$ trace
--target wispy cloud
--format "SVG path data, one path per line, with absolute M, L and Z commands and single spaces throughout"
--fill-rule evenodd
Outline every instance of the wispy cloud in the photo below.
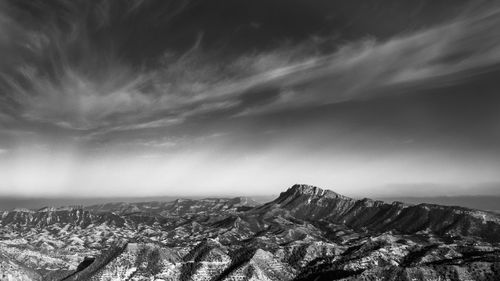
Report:
M 34 122 L 44 122 L 72 130 L 79 130 L 96 137 L 111 132 L 170 126 L 201 115 L 221 114 L 226 117 L 247 114 L 255 114 L 369 97 L 379 92 L 373 89 L 401 84 L 424 83 L 427 79 L 450 75 L 498 64 L 500 60 L 500 8 L 496 5 L 480 12 L 470 13 L 444 24 L 382 41 L 372 38 L 345 44 L 329 54 L 317 51 L 317 38 L 292 46 L 288 45 L 269 51 L 243 54 L 229 62 L 203 49 L 201 34 L 193 43 L 193 47 L 186 53 L 180 54 L 167 50 L 154 66 L 142 67 L 123 60 L 114 48 L 100 45 L 89 37 L 89 21 L 99 29 L 111 22 L 109 2 L 104 0 L 90 16 L 73 18 L 75 7 L 70 6 L 63 20 L 68 21 L 69 27 L 62 27 L 50 19 L 47 29 L 35 29 L 36 19 L 21 17 L 8 1 L 0 1 L 4 12 L 0 13 L 0 50 L 8 57 L 0 65 L 0 85 L 3 115 L 19 118 Z M 143 2 L 132 2 L 126 8 L 127 16 L 137 12 Z M 169 13 L 170 18 L 183 9 L 187 3 Z
M 283 48 L 269 52 L 243 56 L 234 62 L 232 66 L 245 66 L 237 69 L 241 73 L 246 73 L 246 77 L 231 77 L 223 79 L 225 72 L 209 71 L 214 76 L 200 75 L 205 78 L 211 77 L 210 82 L 203 85 L 198 84 L 199 89 L 190 91 L 191 95 L 177 95 L 178 90 L 161 96 L 176 101 L 176 106 L 171 110 L 177 110 L 184 118 L 201 113 L 224 110 L 232 114 L 255 114 L 297 107 L 311 106 L 369 97 L 382 92 L 376 89 L 401 84 L 414 84 L 414 86 L 430 85 L 429 79 L 433 79 L 482 69 L 500 63 L 500 13 L 499 6 L 462 16 L 442 25 L 408 34 L 403 34 L 385 41 L 378 41 L 372 38 L 346 44 L 331 54 L 318 54 L 310 41 L 291 48 Z M 171 103 L 159 99 L 159 106 Z M 191 70 L 183 64 L 179 68 L 185 71 Z M 172 81 L 167 78 L 161 81 Z
M 499 64 L 500 60 L 500 8 L 496 7 L 487 11 L 462 17 L 442 25 L 410 34 L 401 35 L 386 41 L 380 42 L 374 39 L 369 39 L 345 45 L 336 52 L 330 55 L 314 57 L 307 61 L 272 70 L 262 75 L 264 77 L 271 77 L 272 86 L 282 90 L 280 98 L 262 108 L 252 109 L 251 112 L 322 104 L 369 97 L 379 93 L 378 88 L 400 84 L 429 85 L 428 79 L 432 79 L 462 73 L 468 71 L 484 71 L 483 68 Z

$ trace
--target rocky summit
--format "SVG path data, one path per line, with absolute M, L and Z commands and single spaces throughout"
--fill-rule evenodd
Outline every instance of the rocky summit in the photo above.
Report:
M 500 216 L 484 211 L 428 204 L 408 205 L 399 202 L 389 203 L 368 199 L 356 200 L 325 189 L 307 185 L 294 185 L 271 202 L 260 204 L 248 198 L 212 198 L 197 200 L 177 200 L 168 202 L 113 203 L 85 207 L 45 208 L 37 210 L 18 209 L 1 213 L 0 244 L 0 280 L 42 280 L 46 281 L 79 280 L 272 280 L 316 280 L 467 281 L 471 280 L 492 281 L 500 280 Z

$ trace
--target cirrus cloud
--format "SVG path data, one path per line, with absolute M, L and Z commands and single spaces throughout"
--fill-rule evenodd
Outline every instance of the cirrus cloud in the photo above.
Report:
M 426 85 L 430 79 L 483 69 L 500 63 L 500 8 L 496 4 L 472 13 L 467 13 L 442 24 L 381 41 L 371 38 L 345 43 L 329 53 L 319 50 L 321 44 L 329 40 L 314 38 L 295 45 L 286 45 L 270 50 L 242 54 L 226 61 L 216 52 L 203 49 L 203 36 L 201 32 L 189 50 L 182 55 L 168 50 L 150 66 L 139 66 L 122 59 L 113 48 L 95 41 L 90 35 L 114 21 L 107 0 L 84 16 L 73 17 L 77 10 L 67 2 L 67 14 L 60 19 L 42 19 L 48 23 L 48 28 L 36 29 L 35 25 L 40 19 L 23 15 L 7 1 L 1 1 L 4 12 L 0 14 L 0 27 L 4 35 L 0 39 L 0 48 L 9 58 L 0 64 L 0 82 L 3 115 L 29 122 L 42 122 L 94 136 L 101 136 L 111 132 L 170 126 L 181 123 L 200 115 L 233 116 L 264 113 L 372 97 L 382 92 L 375 89 L 404 84 Z M 136 13 L 144 3 L 125 4 L 127 15 Z M 173 17 L 189 4 L 182 4 L 167 15 Z M 67 23 L 67 27 L 55 24 L 61 20 Z

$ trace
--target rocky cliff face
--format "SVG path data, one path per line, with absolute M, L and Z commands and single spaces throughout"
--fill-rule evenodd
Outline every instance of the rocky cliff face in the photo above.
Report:
M 260 206 L 245 198 L 224 199 L 178 200 L 170 202 L 116 203 L 87 207 L 32 210 L 17 210 L 3 213 L 0 231 L 0 254 L 3 258 L 1 265 L 5 272 L 19 277 L 15 280 L 75 281 L 82 280 L 339 280 L 385 280 L 397 281 L 450 280 L 454 281 L 477 280 L 487 281 L 500 280 L 500 246 L 498 242 L 498 216 L 490 213 L 462 208 L 423 204 L 409 207 L 401 203 L 389 204 L 368 199 L 356 200 L 330 191 L 307 185 L 296 185 L 283 192 L 276 200 Z
M 500 219 L 498 215 L 482 211 L 464 208 L 426 204 L 407 206 L 397 202 L 390 204 L 369 199 L 355 200 L 328 190 L 323 190 L 317 187 L 305 185 L 295 185 L 281 194 L 278 198 L 262 207 L 263 211 L 279 208 L 288 210 L 293 216 L 304 219 L 343 224 L 354 229 L 366 229 L 379 232 L 395 231 L 408 234 L 420 232 L 427 232 L 442 235 L 473 236 L 485 241 L 500 242 Z

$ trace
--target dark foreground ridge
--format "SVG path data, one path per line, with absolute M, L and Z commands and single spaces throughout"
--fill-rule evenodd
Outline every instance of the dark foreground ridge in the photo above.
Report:
M 390 204 L 369 199 L 356 200 L 328 190 L 308 185 L 294 185 L 271 202 L 261 205 L 249 198 L 210 198 L 198 200 L 178 200 L 167 202 L 113 203 L 87 207 L 57 208 L 45 208 L 37 210 L 14 210 L 2 213 L 0 224 L 0 272 L 6 276 L 3 280 L 46 280 L 50 281 L 73 280 L 223 280 L 376 280 L 399 281 L 448 280 L 457 281 L 474 280 L 489 281 L 500 280 L 499 215 L 472 209 L 425 204 L 407 206 L 397 202 Z

